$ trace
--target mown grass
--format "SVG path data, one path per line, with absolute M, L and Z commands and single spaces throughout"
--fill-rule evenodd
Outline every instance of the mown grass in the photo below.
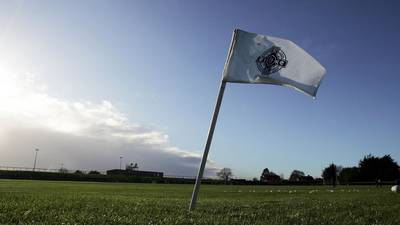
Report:
M 100 183 L 35 181 L 19 180 L 0 180 L 0 224 L 180 224 L 184 225 L 217 224 L 231 225 L 242 224 L 271 224 L 275 225 L 316 224 L 327 225 L 354 224 L 364 225 L 369 224 L 390 225 L 400 225 L 400 194 L 390 193 L 390 187 L 376 188 L 372 186 L 339 186 L 333 190 L 325 186 L 243 186 L 203 185 L 196 211 L 189 213 L 188 208 L 193 185 Z

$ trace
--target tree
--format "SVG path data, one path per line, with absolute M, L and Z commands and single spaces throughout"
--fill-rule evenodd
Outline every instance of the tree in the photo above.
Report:
M 305 176 L 305 173 L 303 171 L 297 170 L 293 170 L 292 172 L 292 176 L 293 175 Z
M 293 170 L 289 178 L 289 181 L 296 182 L 303 181 L 305 176 L 305 173 L 303 171 L 297 170 Z
M 231 178 L 232 178 L 233 174 L 230 168 L 223 168 L 218 172 L 215 174 L 221 179 L 225 181 L 226 184 Z
M 82 171 L 78 170 L 77 169 L 74 173 L 74 174 L 83 175 L 84 173 Z
M 101 173 L 95 170 L 93 170 L 88 173 L 89 174 L 101 174 Z
M 139 169 L 139 167 L 137 163 L 131 163 L 128 165 L 126 165 L 126 170 L 129 171 L 134 171 Z
M 310 175 L 306 175 L 308 176 L 303 177 L 303 182 L 312 183 L 314 183 L 315 179 Z
M 392 159 L 390 155 L 386 155 L 382 157 L 376 157 L 369 154 L 362 159 L 359 163 L 360 176 L 363 181 L 375 181 L 378 179 L 388 181 L 392 181 L 396 179 L 399 175 L 399 167 L 397 163 Z
M 343 168 L 340 172 L 338 176 L 338 180 L 340 184 L 349 184 L 352 182 L 360 181 L 360 171 L 358 167 L 346 167 L 348 168 Z
M 270 174 L 270 172 L 268 168 L 265 168 L 262 173 L 260 179 L 262 182 L 263 178 L 264 177 Z
M 260 177 L 260 181 L 262 182 L 269 183 L 280 183 L 281 181 L 281 177 L 276 174 L 268 169 L 269 168 L 265 168 L 262 173 Z
M 332 163 L 333 164 L 331 164 L 323 170 L 322 175 L 323 179 L 325 184 L 331 184 L 334 188 L 336 185 L 337 181 L 337 177 L 341 169 L 341 167 L 339 167 Z
M 67 169 L 63 167 L 62 167 L 57 171 L 60 173 L 68 173 L 68 169 Z

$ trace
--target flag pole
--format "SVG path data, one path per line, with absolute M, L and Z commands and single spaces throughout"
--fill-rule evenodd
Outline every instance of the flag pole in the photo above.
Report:
M 214 131 L 218 116 L 223 97 L 224 92 L 226 84 L 226 81 L 222 80 L 221 81 L 220 87 L 217 99 L 211 122 L 209 129 L 208 135 L 203 155 L 198 173 L 193 191 L 192 196 L 191 203 L 190 201 L 189 211 L 190 211 L 194 210 L 196 205 L 198 193 L 200 189 L 201 180 L 203 176 L 204 171 L 207 160 L 208 155 L 212 140 Z

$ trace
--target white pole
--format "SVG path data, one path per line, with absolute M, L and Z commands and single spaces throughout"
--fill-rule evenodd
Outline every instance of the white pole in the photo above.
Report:
M 202 159 L 198 173 L 195 184 L 189 209 L 189 211 L 190 211 L 194 210 L 196 205 L 198 193 L 200 189 L 201 180 L 203 176 L 204 171 L 208 155 L 212 140 L 214 131 L 218 116 L 226 84 L 226 82 L 222 80 L 220 86 L 219 92 L 216 103 L 213 115 L 210 126 L 206 143 Z

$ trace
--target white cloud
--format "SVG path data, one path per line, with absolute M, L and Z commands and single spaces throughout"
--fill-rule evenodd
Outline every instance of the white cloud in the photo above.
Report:
M 45 85 L 36 83 L 36 76 L 28 75 L 23 77 L 11 76 L 5 71 L 0 70 L 0 150 L 1 154 L 0 165 L 21 166 L 31 166 L 33 158 L 33 149 L 39 148 L 38 166 L 44 168 L 59 168 L 62 162 L 69 169 L 93 169 L 104 170 L 119 167 L 119 155 L 123 156 L 125 160 L 138 162 L 141 169 L 163 171 L 167 174 L 174 175 L 195 176 L 200 158 L 200 156 L 190 151 L 180 149 L 171 145 L 168 140 L 168 135 L 148 127 L 130 122 L 126 116 L 115 108 L 111 102 L 105 100 L 98 104 L 87 101 L 70 101 L 50 96 Z M 213 176 L 215 171 L 218 167 L 213 162 L 209 162 L 207 175 Z

